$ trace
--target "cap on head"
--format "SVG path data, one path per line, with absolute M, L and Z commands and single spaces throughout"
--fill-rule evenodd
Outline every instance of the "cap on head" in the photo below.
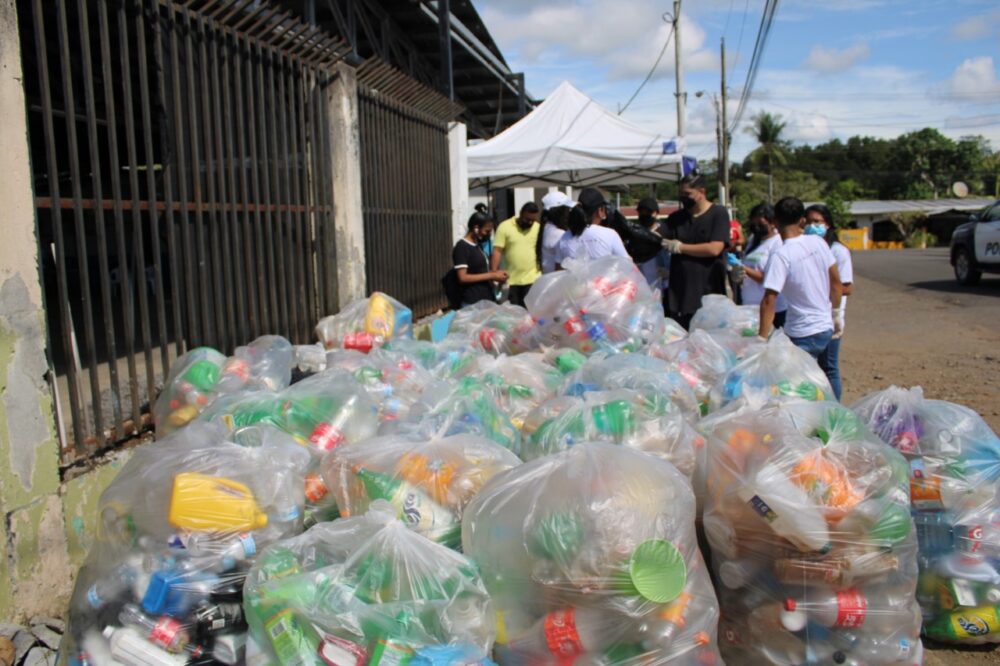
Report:
M 579 193 L 578 201 L 586 210 L 594 210 L 609 204 L 602 193 L 597 188 L 585 188 Z
M 542 199 L 542 203 L 545 210 L 549 210 L 558 207 L 563 206 L 572 208 L 575 204 L 571 197 L 562 192 L 557 191 L 546 194 Z
M 651 197 L 646 197 L 639 201 L 637 205 L 637 210 L 645 210 L 651 212 L 659 212 L 659 204 L 657 200 Z

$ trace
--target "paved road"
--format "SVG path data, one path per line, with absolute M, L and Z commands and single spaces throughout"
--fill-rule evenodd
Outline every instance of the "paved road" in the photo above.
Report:
M 958 306 L 962 319 L 993 327 L 1000 336 L 1000 275 L 985 274 L 980 284 L 973 287 L 963 287 L 955 281 L 947 248 L 936 248 L 925 250 L 878 250 L 852 253 L 856 274 L 885 286 L 902 290 L 923 297 L 940 300 L 952 306 Z

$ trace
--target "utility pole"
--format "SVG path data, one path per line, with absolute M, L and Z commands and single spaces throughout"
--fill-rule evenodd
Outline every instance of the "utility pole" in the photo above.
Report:
M 683 72 L 681 58 L 681 0 L 674 0 L 673 7 L 674 12 L 673 19 L 673 25 L 675 49 L 675 75 L 677 111 L 677 136 L 680 138 L 685 136 L 685 113 L 686 94 L 684 88 Z
M 720 169 L 721 187 L 724 193 L 721 202 L 722 206 L 727 206 L 730 200 L 729 187 L 729 144 L 730 138 L 727 119 L 727 96 L 726 73 L 725 40 L 723 36 L 721 43 L 721 102 L 719 114 L 721 118 L 720 150 L 721 154 Z

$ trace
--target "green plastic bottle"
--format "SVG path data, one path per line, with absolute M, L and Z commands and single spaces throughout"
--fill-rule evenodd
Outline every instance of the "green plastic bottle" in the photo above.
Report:
M 533 550 L 541 556 L 559 563 L 567 563 L 572 561 L 582 548 L 584 541 L 584 528 L 579 516 L 572 512 L 552 512 L 540 520 L 532 532 L 531 546 Z
M 591 415 L 596 428 L 600 433 L 620 438 L 627 435 L 635 430 L 635 417 L 632 404 L 624 400 L 615 400 L 604 404 L 591 407 Z
M 925 624 L 925 632 L 928 636 L 951 641 L 1000 635 L 1000 606 L 981 606 L 972 608 L 960 608 L 952 611 L 939 614 L 931 621 Z
M 199 360 L 189 366 L 181 375 L 180 379 L 190 384 L 200 391 L 204 392 L 208 392 L 212 390 L 219 379 L 221 374 L 221 369 L 218 365 L 207 360 Z
M 258 564 L 267 581 L 299 574 L 301 570 L 299 561 L 296 555 L 288 548 L 276 545 L 264 551 L 260 556 Z
M 559 353 L 556 357 L 555 361 L 556 367 L 561 373 L 566 374 L 573 372 L 581 368 L 588 358 L 578 351 L 573 349 L 568 349 Z
M 824 444 L 828 444 L 833 436 L 843 441 L 856 441 L 861 437 L 862 425 L 858 416 L 848 408 L 838 406 L 827 409 L 824 415 L 822 423 L 816 430 L 815 434 Z
M 383 499 L 391 503 L 398 510 L 400 519 L 412 529 L 437 542 L 448 545 L 457 543 L 460 539 L 460 523 L 454 513 L 439 504 L 417 487 L 399 478 L 376 471 L 358 467 L 355 474 L 364 487 L 369 500 Z
M 309 621 L 301 618 L 290 609 L 264 603 L 252 601 L 246 605 L 250 614 L 254 616 L 263 628 L 266 638 L 282 666 L 324 666 L 319 656 L 321 641 L 320 635 Z
M 389 626 L 367 625 L 362 628 L 371 639 L 371 647 L 368 666 L 405 666 L 413 661 L 415 649 L 407 643 L 406 638 L 411 620 L 409 612 L 403 611 L 396 616 Z

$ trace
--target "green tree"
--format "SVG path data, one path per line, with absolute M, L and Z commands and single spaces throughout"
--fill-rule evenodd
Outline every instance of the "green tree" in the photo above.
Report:
M 768 195 L 768 201 L 773 201 L 773 182 L 774 166 L 779 165 L 785 165 L 788 161 L 790 144 L 782 138 L 782 133 L 788 124 L 782 120 L 781 116 L 762 111 L 752 117 L 751 125 L 745 130 L 757 140 L 758 147 L 748 155 L 744 163 L 745 170 L 762 169 L 768 177 L 769 186 Z
M 737 218 L 745 221 L 751 208 L 758 204 L 767 201 L 769 189 L 773 191 L 775 197 L 779 199 L 786 196 L 794 196 L 805 202 L 813 202 L 822 200 L 823 186 L 811 173 L 789 169 L 778 169 L 770 180 L 764 173 L 754 172 L 751 177 L 732 179 L 730 185 L 733 204 Z M 769 180 L 773 181 L 770 189 Z

